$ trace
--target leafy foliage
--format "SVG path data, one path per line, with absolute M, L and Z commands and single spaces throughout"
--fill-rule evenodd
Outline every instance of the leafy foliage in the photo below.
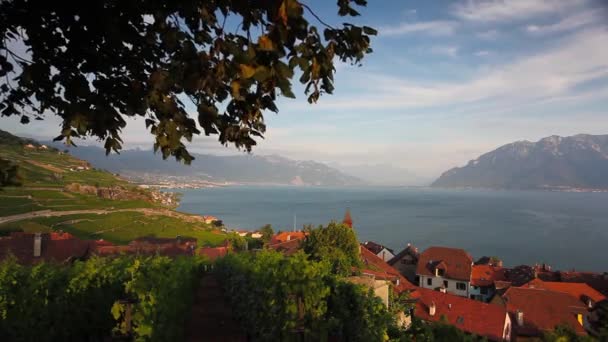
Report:
M 321 226 L 315 229 L 307 228 L 309 234 L 303 245 L 303 250 L 315 260 L 326 260 L 331 263 L 333 271 L 338 274 L 346 275 L 350 273 L 353 267 L 357 267 L 361 266 L 360 251 L 360 247 L 356 236 L 354 230 L 343 224 L 332 222 L 325 227 Z
M 218 261 L 216 269 L 224 285 L 234 311 L 246 330 L 254 340 L 265 341 L 284 341 L 288 340 L 323 341 L 332 336 L 340 340 L 361 341 L 382 341 L 391 322 L 390 315 L 384 307 L 380 300 L 364 287 L 345 282 L 334 275 L 328 262 L 310 260 L 306 254 L 299 252 L 290 257 L 270 250 L 266 250 L 253 254 L 243 254 L 230 255 Z
M 581 336 L 576 333 L 569 325 L 565 325 L 558 326 L 552 331 L 545 333 L 542 340 L 546 342 L 589 342 L 596 341 L 595 339 L 589 336 Z
M 0 158 L 0 187 L 7 186 L 18 186 L 22 184 L 22 177 L 20 174 L 18 165 L 15 164 L 7 160 Z
M 110 336 L 114 327 L 121 328 L 123 307 L 119 300 L 128 298 L 137 299 L 133 312 L 134 336 L 136 340 L 153 341 L 181 340 L 183 321 L 188 313 L 194 284 L 202 269 L 200 259 L 194 258 L 169 259 L 165 257 L 122 257 L 118 258 L 93 258 L 70 266 L 49 264 L 41 264 L 34 266 L 21 266 L 13 258 L 0 263 L 0 341 L 68 341 L 101 340 Z
M 71 142 L 73 137 L 93 136 L 105 141 L 106 152 L 121 150 L 121 132 L 130 117 L 143 117 L 147 128 L 155 137 L 154 148 L 162 152 L 163 157 L 173 156 L 188 163 L 193 159 L 183 144 L 197 134 L 218 135 L 219 142 L 250 150 L 265 131 L 263 111 L 279 112 L 276 103 L 277 95 L 294 98 L 291 81 L 297 72 L 310 102 L 316 102 L 322 93 L 333 93 L 334 59 L 358 64 L 366 54 L 371 52 L 369 35 L 376 35 L 375 29 L 344 23 L 339 29 L 326 24 L 306 5 L 296 0 L 243 1 L 233 0 L 211 1 L 182 0 L 169 2 L 98 0 L 66 6 L 56 2 L 35 3 L 27 0 L 0 1 L 0 76 L 7 79 L 0 87 L 0 112 L 2 116 L 21 116 L 21 123 L 28 123 L 31 117 L 42 120 L 48 111 L 57 114 L 63 121 L 61 133 L 56 139 Z M 337 0 L 338 16 L 359 16 L 353 5 L 366 6 L 366 0 Z M 322 31 L 309 23 L 305 13 L 309 13 L 324 26 Z M 188 108 L 196 108 L 199 125 L 188 113 Z
M 261 238 L 264 243 L 266 243 L 270 242 L 271 239 L 274 234 L 274 231 L 271 225 L 269 224 L 267 224 L 260 228 L 260 233 L 262 234 L 262 238 Z

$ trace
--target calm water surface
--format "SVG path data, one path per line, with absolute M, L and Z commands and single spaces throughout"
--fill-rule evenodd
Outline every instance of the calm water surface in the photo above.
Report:
M 295 213 L 298 229 L 304 224 L 320 225 L 333 220 L 342 220 L 346 207 L 350 208 L 359 241 L 373 240 L 399 251 L 409 242 L 422 249 L 432 245 L 444 245 L 466 249 L 476 258 L 487 254 L 501 257 L 507 266 L 545 262 L 560 269 L 608 271 L 608 193 L 578 193 L 527 191 L 455 190 L 418 189 L 356 188 L 255 187 L 251 186 L 189 190 L 178 190 L 184 194 L 179 211 L 218 216 L 230 228 L 255 229 L 267 223 L 271 223 L 276 230 L 292 230 Z

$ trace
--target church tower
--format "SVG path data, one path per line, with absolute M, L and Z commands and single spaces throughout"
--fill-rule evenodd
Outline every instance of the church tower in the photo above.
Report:
M 350 209 L 347 209 L 345 213 L 344 218 L 342 222 L 344 224 L 351 228 L 353 227 L 353 223 L 352 218 L 350 213 Z

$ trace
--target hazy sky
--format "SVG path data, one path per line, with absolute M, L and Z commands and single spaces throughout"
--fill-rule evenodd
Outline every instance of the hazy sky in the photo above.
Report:
M 569 135 L 580 133 L 603 134 L 608 132 L 608 8 L 600 0 L 393 1 L 389 0 L 370 0 L 368 6 L 354 22 L 378 28 L 380 33 L 372 42 L 374 53 L 365 60 L 362 68 L 338 65 L 335 95 L 322 97 L 319 104 L 309 106 L 300 88 L 296 100 L 280 100 L 280 114 L 267 113 L 268 134 L 254 152 L 260 154 L 277 153 L 288 157 L 346 164 L 389 164 L 411 170 L 423 176 L 432 177 L 451 167 L 462 165 L 482 153 L 516 140 L 535 140 L 552 134 Z M 25 126 L 4 118 L 0 123 L 11 131 L 49 137 L 57 135 L 57 122 L 36 123 Z M 150 147 L 152 143 L 141 122 L 135 122 L 125 133 L 126 147 Z M 321 17 L 332 23 L 343 22 L 335 16 L 335 1 L 307 0 Z M 191 148 L 197 152 L 228 153 L 232 152 L 200 136 Z

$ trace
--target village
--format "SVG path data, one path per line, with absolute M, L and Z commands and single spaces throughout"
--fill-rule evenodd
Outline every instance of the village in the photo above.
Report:
M 399 253 L 371 240 L 360 244 L 360 257 L 364 267 L 353 272 L 348 281 L 369 287 L 389 307 L 389 294 L 404 295 L 412 309 L 400 314 L 399 321 L 406 328 L 414 317 L 425 322 L 445 322 L 471 335 L 481 336 L 493 341 L 507 341 L 538 337 L 560 326 L 567 326 L 581 336 L 598 336 L 597 311 L 606 310 L 608 291 L 608 273 L 602 273 L 554 270 L 548 265 L 521 265 L 514 267 L 504 267 L 500 258 L 483 256 L 476 260 L 466 251 L 458 248 L 433 246 L 421 251 L 408 242 Z M 42 262 L 68 263 L 89 258 L 95 255 L 107 257 L 126 254 L 175 256 L 199 255 L 214 261 L 236 251 L 228 240 L 220 247 L 199 247 L 196 240 L 188 237 L 165 238 L 143 237 L 133 240 L 127 245 L 115 245 L 103 240 L 82 240 L 66 232 L 34 233 L 13 232 L 10 236 L 0 238 L 0 260 L 12 255 L 24 264 L 36 264 Z M 296 253 L 307 236 L 307 231 L 287 231 L 274 234 L 264 247 L 289 255 Z M 255 239 L 262 239 L 262 232 L 238 230 L 233 233 Z M 347 210 L 342 223 L 353 229 L 352 218 Z M 212 216 L 204 216 L 205 222 L 222 222 Z

